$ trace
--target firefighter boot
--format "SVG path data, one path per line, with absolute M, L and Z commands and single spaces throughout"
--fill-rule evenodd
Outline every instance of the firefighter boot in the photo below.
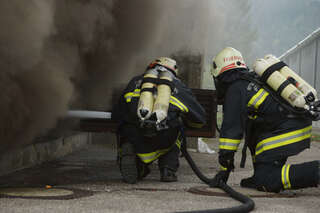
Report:
M 136 155 L 134 151 L 134 148 L 132 144 L 127 142 L 122 145 L 122 151 L 120 161 L 120 171 L 124 182 L 131 184 L 133 184 L 137 182 L 138 178 L 138 172 L 137 168 Z
M 176 175 L 174 171 L 166 167 L 162 168 L 160 170 L 161 180 L 160 178 L 161 182 L 176 182 L 178 180 Z
M 148 165 L 148 164 L 143 163 L 139 158 L 137 158 L 137 162 L 138 176 L 138 180 L 141 180 L 147 176 L 151 171 Z
M 250 177 L 248 178 L 242 179 L 240 185 L 242 186 L 240 187 L 248 188 L 257 189 L 257 188 L 254 177 Z

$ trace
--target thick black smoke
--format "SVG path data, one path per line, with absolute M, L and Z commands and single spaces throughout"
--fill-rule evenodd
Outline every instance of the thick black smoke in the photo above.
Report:
M 0 152 L 14 147 L 31 143 L 35 137 L 45 133 L 56 125 L 57 120 L 63 117 L 68 109 L 84 109 L 107 110 L 111 107 L 113 89 L 121 86 L 134 75 L 142 72 L 149 62 L 155 57 L 169 55 L 183 48 L 198 52 L 203 49 L 203 37 L 207 24 L 203 22 L 207 14 L 207 1 L 177 0 L 66 0 L 5 0 L 0 2 L 0 88 L 1 92 L 0 113 L 0 128 L 1 148 Z

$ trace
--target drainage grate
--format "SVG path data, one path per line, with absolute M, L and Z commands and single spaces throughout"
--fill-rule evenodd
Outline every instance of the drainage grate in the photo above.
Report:
M 296 193 L 291 192 L 287 191 L 280 193 L 263 192 L 252 189 L 245 188 L 238 186 L 232 186 L 233 189 L 238 192 L 247 196 L 252 197 L 259 197 L 276 198 L 274 197 L 282 198 L 286 198 L 297 197 Z M 188 190 L 188 192 L 195 194 L 201 195 L 214 196 L 218 196 L 225 197 L 230 196 L 227 194 L 222 190 L 218 188 L 213 188 L 206 186 L 196 186 L 198 187 L 193 187 Z
M 7 188 L 0 188 L 0 198 L 13 198 L 34 199 L 59 200 L 65 200 L 91 196 L 95 193 L 94 192 L 85 190 L 77 189 L 63 188 L 55 187 L 51 188 L 45 187 L 11 187 Z

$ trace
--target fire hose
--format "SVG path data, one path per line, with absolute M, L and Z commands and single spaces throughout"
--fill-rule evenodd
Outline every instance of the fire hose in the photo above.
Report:
M 178 212 L 181 213 L 238 213 L 236 212 L 242 213 L 249 212 L 253 210 L 255 205 L 252 199 L 236 191 L 229 186 L 225 182 L 220 181 L 214 186 L 219 188 L 226 192 L 229 196 L 238 201 L 239 201 L 243 204 L 238 206 L 227 208 L 220 209 L 202 210 L 196 211 Z M 200 180 L 207 184 L 211 187 L 213 187 L 213 180 L 205 176 L 199 169 L 191 157 L 187 150 L 187 141 L 186 137 L 184 133 L 184 128 L 181 126 L 182 143 L 181 147 L 181 151 L 183 155 L 192 169 L 195 174 L 197 175 Z M 101 112 L 81 110 L 75 110 L 71 111 L 68 111 L 68 117 L 87 118 L 97 118 L 110 119 L 112 113 L 108 112 Z
M 216 187 L 220 188 L 221 189 L 226 192 L 229 196 L 236 200 L 240 201 L 243 204 L 238 206 L 233 207 L 218 209 L 202 210 L 192 211 L 178 212 L 181 213 L 196 213 L 194 212 L 201 213 L 242 213 L 249 212 L 253 210 L 255 205 L 252 199 L 236 191 L 229 186 L 225 183 L 221 181 L 219 182 L 218 182 Z M 181 130 L 182 134 L 182 140 L 181 151 L 183 155 L 192 169 L 195 174 L 197 175 L 200 180 L 212 187 L 212 180 L 214 179 L 211 179 L 205 176 L 199 169 L 191 157 L 187 150 L 187 140 L 184 133 L 184 129 Z

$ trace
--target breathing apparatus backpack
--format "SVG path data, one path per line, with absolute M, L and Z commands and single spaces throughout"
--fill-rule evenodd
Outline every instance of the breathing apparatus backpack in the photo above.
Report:
M 140 119 L 141 127 L 148 127 L 150 128 L 155 127 L 157 131 L 169 128 L 166 122 L 167 121 L 169 105 L 171 94 L 174 88 L 173 80 L 175 76 L 168 70 L 162 66 L 157 66 L 153 68 L 148 70 L 147 70 L 143 78 L 138 106 L 137 111 L 138 118 Z
M 264 88 L 284 109 L 288 111 L 292 114 L 298 116 L 307 116 L 311 117 L 313 121 L 320 120 L 320 102 L 317 98 L 317 94 L 316 90 L 292 70 L 282 61 L 272 55 L 267 55 L 262 59 L 257 59 L 254 64 L 253 67 L 254 72 L 259 76 L 257 77 L 250 77 L 249 81 L 253 81 Z
M 320 120 L 320 102 L 317 98 L 317 91 L 292 70 L 282 61 L 272 55 L 267 55 L 262 59 L 257 59 L 253 66 L 253 72 L 250 72 L 242 76 L 242 79 L 252 82 L 258 85 L 268 92 L 271 97 L 279 104 L 286 113 L 283 113 L 289 118 L 308 117 L 315 121 Z M 240 167 L 244 168 L 246 160 L 246 149 L 251 142 L 252 132 L 253 134 L 252 128 L 254 125 L 251 119 L 248 120 L 245 137 L 245 142 L 242 151 L 242 155 Z M 254 109 L 248 109 L 250 118 L 254 118 L 257 113 Z M 262 115 L 263 120 L 273 120 L 273 117 L 267 118 Z

